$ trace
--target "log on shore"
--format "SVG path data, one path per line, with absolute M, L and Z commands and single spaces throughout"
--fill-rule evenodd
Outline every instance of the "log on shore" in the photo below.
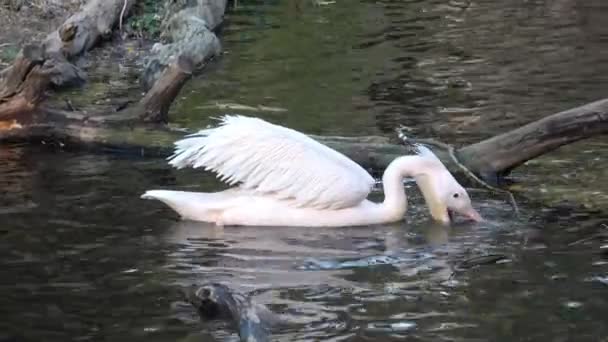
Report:
M 168 153 L 173 140 L 179 138 L 176 134 L 162 125 L 168 121 L 167 114 L 170 106 L 194 71 L 205 66 L 207 61 L 221 52 L 219 40 L 213 31 L 221 25 L 227 0 L 179 0 L 167 2 L 162 36 L 170 42 L 166 44 L 156 44 L 147 60 L 143 78 L 148 80 L 150 89 L 136 105 L 126 108 L 115 114 L 68 111 L 40 106 L 50 85 L 63 86 L 70 80 L 84 80 L 84 73 L 69 62 L 93 47 L 100 39 L 109 36 L 113 27 L 126 15 L 135 0 L 90 0 L 38 46 L 31 45 L 24 48 L 11 66 L 2 71 L 0 85 L 0 141 L 34 141 L 55 142 L 60 145 L 81 145 L 93 148 L 100 147 L 104 149 L 137 151 L 142 154 L 150 152 L 155 155 Z
M 171 86 L 179 91 L 187 78 L 182 82 L 183 77 L 204 66 L 208 60 L 220 54 L 221 50 L 221 44 L 214 31 L 222 22 L 227 0 L 216 0 L 212 1 L 204 0 L 191 1 L 181 0 L 167 2 L 165 17 L 161 25 L 162 29 L 161 38 L 168 43 L 164 44 L 157 43 L 153 47 L 151 53 L 144 62 L 144 70 L 141 78 L 145 90 L 151 90 L 147 93 L 158 93 L 158 90 L 150 89 L 157 84 L 159 79 L 163 79 L 165 83 L 171 83 L 179 86 Z M 168 122 L 167 111 L 157 111 L 153 112 L 147 111 L 140 113 L 140 118 L 147 122 Z M 192 66 L 190 72 L 179 74 L 175 72 L 184 68 L 178 64 L 186 60 Z M 169 104 L 173 101 L 174 97 L 167 96 L 165 101 Z M 170 77 L 172 74 L 175 80 Z
M 165 17 L 161 25 L 162 30 L 161 37 L 167 44 L 155 43 L 150 55 L 145 60 L 142 78 L 144 89 L 148 89 L 147 93 L 137 106 L 130 112 L 144 122 L 168 123 L 169 108 L 183 86 L 194 72 L 203 68 L 209 60 L 221 54 L 221 45 L 219 39 L 214 32 L 222 22 L 228 0 L 199 0 L 195 1 L 185 0 L 167 2 Z
M 44 111 L 50 110 L 39 108 L 50 86 L 57 87 L 84 83 L 86 74 L 71 62 L 83 53 L 91 49 L 102 39 L 110 36 L 113 28 L 131 8 L 135 0 L 113 0 L 109 1 L 91 0 L 55 30 L 40 44 L 25 46 L 11 66 L 1 72 L 0 87 L 0 128 L 15 120 L 19 123 L 23 121 L 30 122 L 32 113 L 37 110 Z M 168 43 L 164 44 L 156 43 L 146 60 L 142 80 L 148 91 L 137 104 L 120 112 L 124 121 L 167 123 L 169 107 L 194 71 L 202 69 L 208 61 L 221 53 L 219 40 L 213 31 L 222 23 L 227 0 L 208 0 L 186 1 L 168 1 L 165 19 L 161 25 L 164 29 L 161 35 Z M 90 115 L 104 116 L 104 112 Z
M 190 78 L 194 70 L 194 63 L 187 57 L 181 55 L 161 73 L 160 77 L 134 108 L 134 114 L 141 122 L 157 122 L 168 123 L 168 113 L 173 100 L 179 93 L 181 89 Z
M 110 36 L 112 29 L 121 16 L 128 12 L 135 0 L 91 0 L 76 13 L 70 17 L 56 30 L 50 33 L 43 42 L 25 46 L 20 52 L 11 66 L 2 72 L 3 76 L 0 86 L 0 120 L 10 120 L 15 119 L 20 115 L 25 115 L 35 111 L 44 98 L 45 92 L 52 85 L 58 87 L 82 83 L 86 77 L 83 71 L 70 62 L 93 47 L 100 40 Z

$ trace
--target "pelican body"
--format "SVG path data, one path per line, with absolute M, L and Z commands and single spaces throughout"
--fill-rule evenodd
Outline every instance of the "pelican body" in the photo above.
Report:
M 148 190 L 141 198 L 159 200 L 177 212 L 183 219 L 208 222 L 220 225 L 335 227 L 378 224 L 398 221 L 404 218 L 407 208 L 407 199 L 403 185 L 404 177 L 414 178 L 422 193 L 434 219 L 446 223 L 450 223 L 452 211 L 479 222 L 482 218 L 473 208 L 466 190 L 459 184 L 436 156 L 424 146 L 418 146 L 418 154 L 399 157 L 389 164 L 382 178 L 385 197 L 384 202 L 376 203 L 366 199 L 376 181 L 363 168 L 342 154 L 294 130 L 269 123 L 261 119 L 235 115 L 222 117 L 220 126 L 200 131 L 176 142 L 175 152 L 170 158 L 169 164 L 179 169 L 186 167 L 202 168 L 217 173 L 218 177 L 233 187 L 225 191 L 209 193 L 163 190 Z

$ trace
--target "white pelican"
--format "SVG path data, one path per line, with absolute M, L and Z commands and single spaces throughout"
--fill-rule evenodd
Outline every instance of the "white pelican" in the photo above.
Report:
M 382 178 L 385 197 L 383 203 L 375 203 L 366 199 L 374 184 L 374 178 L 360 166 L 342 154 L 297 131 L 270 123 L 258 118 L 231 115 L 222 117 L 219 127 L 202 130 L 176 142 L 175 152 L 170 158 L 170 164 L 178 169 L 190 166 L 215 172 L 220 179 L 235 187 L 219 192 L 207 193 L 161 190 L 151 190 L 144 193 L 141 198 L 160 200 L 178 213 L 183 219 L 210 222 L 219 225 L 300 226 L 332 227 L 379 224 L 402 220 L 406 212 L 407 200 L 403 185 L 403 178 L 410 177 L 415 179 L 429 207 L 431 216 L 436 220 L 446 223 L 450 222 L 452 212 L 456 212 L 476 221 L 482 221 L 481 216 L 473 208 L 466 190 L 459 184 L 436 156 L 427 148 L 420 146 L 418 155 L 399 156 L 387 167 Z

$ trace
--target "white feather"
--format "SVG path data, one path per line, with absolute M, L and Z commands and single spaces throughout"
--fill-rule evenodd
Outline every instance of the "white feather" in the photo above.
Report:
M 169 158 L 170 164 L 178 168 L 188 167 L 201 168 L 216 172 L 219 178 L 231 185 L 240 183 L 240 187 L 277 198 L 292 201 L 294 205 L 301 207 L 338 209 L 351 207 L 366 199 L 374 184 L 374 179 L 360 166 L 345 156 L 297 131 L 269 123 L 261 119 L 234 115 L 221 117 L 221 123 L 218 127 L 204 130 L 176 142 L 175 154 Z
M 425 146 L 420 144 L 415 144 L 416 148 L 416 154 L 420 155 L 420 156 L 428 158 L 436 161 L 443 166 L 443 164 L 439 158 L 437 156 L 432 150 Z

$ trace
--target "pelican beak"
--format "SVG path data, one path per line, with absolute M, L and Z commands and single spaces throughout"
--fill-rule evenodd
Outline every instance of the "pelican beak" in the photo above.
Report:
M 467 210 L 461 213 L 461 215 L 469 219 L 470 220 L 477 222 L 482 222 L 484 221 L 482 217 L 475 209 L 471 207 Z

